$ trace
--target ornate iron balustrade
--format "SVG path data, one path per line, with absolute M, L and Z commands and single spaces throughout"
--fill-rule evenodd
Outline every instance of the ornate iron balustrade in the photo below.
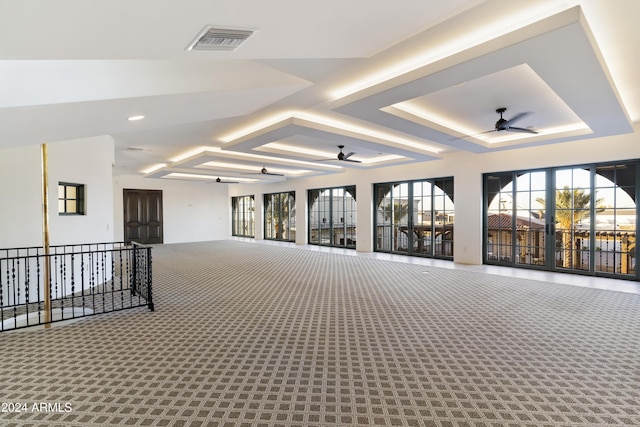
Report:
M 103 243 L 50 246 L 47 252 L 43 247 L 0 249 L 0 332 L 68 320 L 105 313 L 146 306 L 153 312 L 152 283 L 152 262 L 151 247 L 134 243 L 111 242 Z

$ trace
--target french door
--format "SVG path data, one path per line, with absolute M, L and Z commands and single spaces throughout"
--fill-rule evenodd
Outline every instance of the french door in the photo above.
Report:
M 265 210 L 264 223 L 264 238 L 270 240 L 291 241 L 295 241 L 295 235 L 296 231 L 295 222 L 296 211 L 295 206 L 295 192 L 284 192 L 282 193 L 264 194 L 264 201 Z
M 309 243 L 326 246 L 341 247 L 355 249 L 356 245 L 356 222 L 357 218 L 356 199 L 356 187 L 351 185 L 346 187 L 317 189 L 308 191 L 309 219 Z
M 630 278 L 636 278 L 636 243 L 637 218 L 636 196 L 637 164 L 633 163 L 603 164 L 574 167 L 551 168 L 542 170 L 493 173 L 485 175 L 484 262 L 489 263 L 567 272 Z
M 254 195 L 246 196 L 232 197 L 232 236 L 248 237 L 255 238 L 255 204 Z
M 375 184 L 374 189 L 376 207 L 374 251 L 389 252 L 408 255 L 453 259 L 454 208 L 453 185 L 453 178 L 438 178 L 425 180 Z

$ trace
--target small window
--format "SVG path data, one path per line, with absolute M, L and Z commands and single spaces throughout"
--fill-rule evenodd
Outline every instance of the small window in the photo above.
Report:
M 85 215 L 85 205 L 84 201 L 85 185 L 81 184 L 64 183 L 60 182 L 58 189 L 58 209 L 60 215 Z

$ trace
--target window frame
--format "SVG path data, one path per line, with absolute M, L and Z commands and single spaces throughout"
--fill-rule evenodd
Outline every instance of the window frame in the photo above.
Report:
M 640 159 L 556 166 L 508 171 L 487 172 L 483 174 L 483 264 L 593 276 L 638 280 L 640 271 L 634 264 L 640 255 L 640 250 L 635 243 L 635 236 L 640 228 L 640 206 L 637 202 L 640 198 Z M 544 225 L 544 244 L 528 245 L 518 245 L 518 238 L 525 233 L 511 224 L 517 224 L 521 212 L 527 213 L 530 209 L 519 201 L 518 194 L 537 191 L 545 193 L 544 215 L 539 216 Z M 502 194 L 516 201 L 515 208 L 506 208 L 506 226 L 500 227 L 494 222 L 490 224 L 489 217 L 501 209 L 491 205 Z M 572 192 L 582 189 L 590 198 L 587 209 L 573 207 L 573 198 L 569 200 L 570 206 L 559 206 L 557 197 L 565 191 Z M 589 215 L 573 224 L 561 226 L 558 217 L 561 212 L 589 210 Z M 544 187 L 535 189 L 525 181 L 524 189 L 520 188 L 521 177 L 534 174 L 544 174 Z M 574 174 L 581 170 L 583 176 L 577 184 L 570 181 L 568 186 L 565 178 L 559 179 L 560 174 L 567 174 L 573 180 Z M 540 247 L 543 257 L 526 258 L 533 254 L 528 246 Z M 598 198 L 608 190 L 611 197 L 603 202 L 607 207 L 598 207 Z M 494 254 L 502 253 L 500 245 L 512 255 L 507 257 Z M 601 219 L 607 215 L 612 216 L 611 226 Z M 618 196 L 627 193 L 632 202 L 626 202 Z M 636 215 L 624 220 L 623 215 L 629 215 L 628 211 L 634 211 Z M 501 243 L 500 231 L 506 236 L 505 243 Z M 625 232 L 634 239 L 625 241 Z M 599 211 L 609 211 L 600 216 Z M 625 225 L 619 229 L 617 224 Z
M 373 252 L 380 252 L 404 255 L 447 260 L 453 260 L 453 248 L 455 224 L 454 177 L 449 176 L 442 177 L 375 183 L 373 185 L 374 202 L 373 223 Z M 429 195 L 422 198 L 428 201 L 428 206 L 420 211 L 428 213 L 428 217 L 432 218 L 431 225 L 427 227 L 428 234 L 424 234 L 427 240 L 420 239 L 413 235 L 420 230 L 416 225 L 421 225 L 416 221 L 418 198 L 414 193 L 416 184 L 428 184 L 430 189 Z M 397 200 L 406 199 L 406 213 L 398 218 L 399 222 L 395 222 L 394 218 L 382 219 L 384 204 L 387 195 L 392 195 L 389 199 L 391 207 L 395 205 Z M 439 232 L 436 232 L 437 213 L 444 216 Z M 413 240 L 427 242 L 414 248 Z M 448 197 L 451 206 L 447 209 L 446 202 Z M 400 249 L 400 243 L 404 243 L 407 246 Z M 405 192 L 398 193 L 395 189 L 400 189 Z M 403 237 L 402 228 L 407 229 Z M 441 192 L 434 191 L 437 186 Z M 390 227 L 387 232 L 383 227 Z
M 82 216 L 86 215 L 86 185 L 84 184 L 66 182 L 60 181 L 58 184 L 58 214 L 61 216 Z M 76 193 L 75 197 L 68 197 L 68 190 L 69 188 L 74 188 Z M 75 201 L 76 208 L 73 212 L 69 210 L 69 201 Z M 64 205 L 64 210 L 60 211 L 61 201 Z M 63 187 L 63 197 L 60 197 L 60 191 Z
M 247 195 L 243 196 L 234 196 L 231 198 L 232 206 L 232 236 L 240 237 L 255 238 L 255 195 Z M 248 231 L 246 233 L 240 232 L 240 229 Z
M 291 242 L 295 242 L 296 236 L 296 191 L 283 191 L 285 192 L 267 193 L 263 195 L 263 240 L 269 240 Z M 276 224 L 279 228 L 280 225 L 287 226 L 282 230 L 277 230 Z M 271 222 L 277 217 L 275 224 Z M 283 203 L 287 203 L 286 208 Z M 282 217 L 286 214 L 286 218 Z
M 357 192 L 356 185 L 349 185 L 345 186 L 316 188 L 307 190 L 308 208 L 308 226 L 307 235 L 308 243 L 313 245 L 335 247 L 350 249 L 356 249 L 357 206 L 356 196 Z M 322 236 L 322 230 L 324 227 L 329 234 L 329 241 L 323 241 Z M 328 196 L 328 200 L 321 206 L 316 198 Z M 339 212 L 335 209 L 342 205 L 342 213 L 338 217 L 334 218 L 334 214 Z M 345 221 L 347 213 L 352 213 L 352 222 L 350 223 Z M 336 241 L 336 234 L 341 232 L 343 236 L 341 244 L 340 240 Z M 314 226 L 317 226 L 317 236 L 313 235 Z M 318 215 L 315 224 L 313 220 L 315 215 Z M 320 221 L 321 217 L 325 221 Z M 337 201 L 340 197 L 341 201 Z

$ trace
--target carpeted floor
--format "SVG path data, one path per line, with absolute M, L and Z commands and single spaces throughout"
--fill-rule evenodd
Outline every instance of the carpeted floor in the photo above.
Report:
M 155 312 L 138 309 L 99 316 L 44 331 L 19 331 L 0 334 L 0 426 L 109 426 L 113 425 L 168 426 L 597 426 L 640 425 L 640 295 L 629 294 L 365 258 L 235 241 L 157 246 L 154 251 Z

